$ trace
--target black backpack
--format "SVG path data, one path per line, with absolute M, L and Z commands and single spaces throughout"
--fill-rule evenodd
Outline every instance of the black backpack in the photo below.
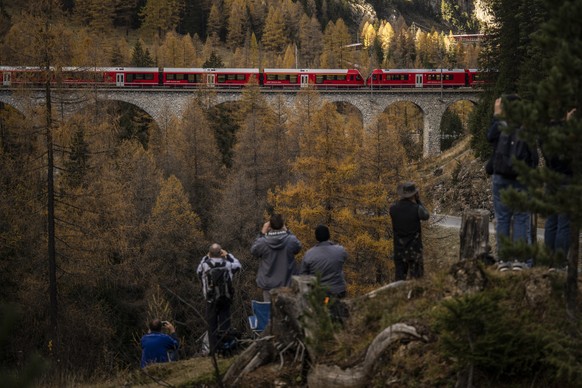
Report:
M 492 160 L 493 172 L 507 178 L 514 179 L 517 177 L 517 173 L 513 167 L 514 160 L 521 160 L 531 167 L 536 167 L 538 160 L 537 151 L 530 148 L 527 143 L 519 138 L 519 130 L 508 133 L 504 132 L 500 134 Z
M 204 273 L 206 281 L 206 299 L 210 302 L 218 302 L 228 300 L 232 300 L 234 293 L 229 269 L 226 265 L 226 261 L 222 260 L 219 262 L 215 262 L 208 258 L 205 262 L 210 268 Z

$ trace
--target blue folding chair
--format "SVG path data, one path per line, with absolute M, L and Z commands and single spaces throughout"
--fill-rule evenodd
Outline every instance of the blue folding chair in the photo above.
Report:
M 271 302 L 263 302 L 255 300 L 252 300 L 252 309 L 253 315 L 248 317 L 248 320 L 250 328 L 253 333 L 255 338 L 259 336 L 265 329 L 270 319 L 271 307 Z

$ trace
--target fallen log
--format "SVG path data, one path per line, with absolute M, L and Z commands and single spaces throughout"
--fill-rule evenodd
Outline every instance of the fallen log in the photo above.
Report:
M 404 339 L 413 340 L 421 340 L 426 341 L 427 339 L 419 334 L 415 327 L 402 323 L 398 323 L 390 326 L 377 335 L 368 348 L 364 361 L 360 364 L 352 368 L 342 369 L 334 365 L 329 365 L 315 364 L 308 376 L 308 385 L 315 387 L 362 387 L 368 385 L 368 378 L 378 359 L 391 345 Z

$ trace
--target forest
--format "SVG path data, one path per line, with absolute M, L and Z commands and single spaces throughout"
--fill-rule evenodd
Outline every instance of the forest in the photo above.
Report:
M 76 116 L 65 120 L 51 113 L 51 97 L 58 95 L 58 87 L 46 89 L 47 105 L 36 106 L 24 89 L 18 91 L 31 105 L 22 113 L 3 103 L 0 108 L 0 297 L 4 329 L 0 335 L 2 364 L 17 370 L 43 369 L 45 383 L 103 378 L 138 365 L 140 337 L 149 318 L 164 317 L 176 323 L 183 343 L 181 357 L 196 355 L 204 328 L 204 301 L 194 272 L 210 243 L 217 242 L 240 259 L 244 269 L 236 281 L 235 326 L 245 328 L 251 300 L 260 295 L 254 283 L 257 263 L 248 250 L 270 212 L 281 212 L 306 249 L 315 243 L 312 227 L 323 222 L 350 254 L 345 269 L 350 295 L 361 295 L 390 282 L 393 277 L 392 248 L 388 207 L 396 198 L 396 185 L 403 180 L 421 181 L 419 131 L 423 118 L 421 112 L 406 103 L 389 107 L 369 129 L 347 105 L 324 103 L 314 89 L 299 91 L 293 111 L 267 104 L 257 85 L 243 89 L 241 102 L 214 105 L 214 91 L 195 91 L 185 114 L 157 123 L 135 107 L 120 103 L 94 102 Z M 339 1 L 159 1 L 153 0 L 17 1 L 0 1 L 0 65 L 54 66 L 289 67 L 357 67 L 363 70 L 379 67 L 476 67 L 495 70 L 496 82 L 474 109 L 454 108 L 443 124 L 449 147 L 468 130 L 475 153 L 486 158 L 488 150 L 484 137 L 494 100 L 500 93 L 516 91 L 530 100 L 518 113 L 527 118 L 532 137 L 542 137 L 555 151 L 575 156 L 581 141 L 579 120 L 574 122 L 565 134 L 556 134 L 540 123 L 563 115 L 567 107 L 580 105 L 582 43 L 575 27 L 582 8 L 576 2 L 561 0 L 554 8 L 544 1 L 520 1 L 515 14 L 513 1 L 490 0 L 490 9 L 498 23 L 489 28 L 484 46 L 456 44 L 447 31 L 423 30 L 401 17 L 391 20 L 366 19 L 354 24 Z M 565 191 L 569 196 L 543 197 L 543 188 L 546 171 L 531 172 L 531 197 L 512 200 L 541 213 L 567 211 L 578 228 L 580 224 L 580 176 L 577 172 Z M 566 292 L 570 313 L 576 311 L 577 286 L 569 285 Z M 344 46 L 361 41 L 359 50 Z M 555 54 L 542 61 L 542 51 Z M 579 331 L 571 343 L 579 343 Z

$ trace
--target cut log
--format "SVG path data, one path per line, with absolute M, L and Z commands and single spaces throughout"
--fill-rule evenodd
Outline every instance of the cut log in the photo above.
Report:
M 460 260 L 479 259 L 483 260 L 490 254 L 489 235 L 489 211 L 482 209 L 472 209 L 464 212 L 462 218 L 462 222 L 460 230 Z

